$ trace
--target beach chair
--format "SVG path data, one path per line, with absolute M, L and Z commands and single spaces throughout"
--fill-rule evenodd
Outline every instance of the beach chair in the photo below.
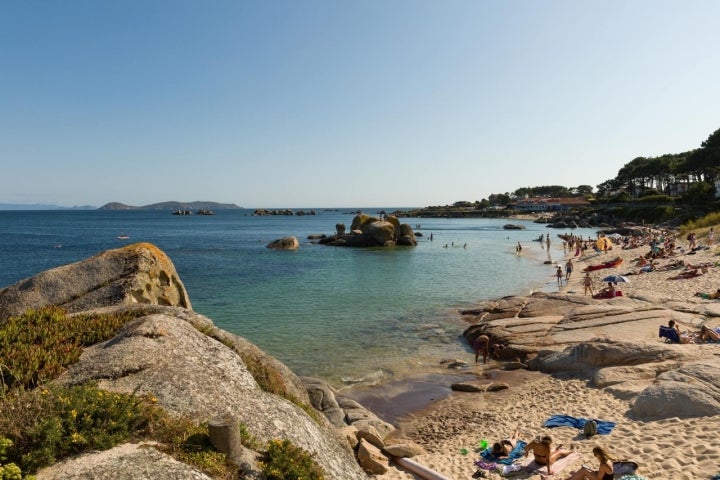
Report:
M 680 339 L 679 335 L 675 329 L 670 327 L 664 326 L 659 326 L 659 337 L 664 338 L 668 341 L 668 340 L 673 343 L 680 343 Z

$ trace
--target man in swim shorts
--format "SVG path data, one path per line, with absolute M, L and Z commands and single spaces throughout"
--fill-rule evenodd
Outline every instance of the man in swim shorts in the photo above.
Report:
M 475 363 L 478 363 L 479 354 L 482 352 L 484 363 L 487 363 L 487 358 L 489 354 L 490 340 L 487 335 L 480 335 L 474 340 L 473 344 L 473 348 L 475 351 Z

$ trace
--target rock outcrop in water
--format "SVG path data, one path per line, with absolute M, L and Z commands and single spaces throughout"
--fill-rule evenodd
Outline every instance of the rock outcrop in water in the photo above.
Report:
M 417 242 L 412 228 L 407 224 L 401 224 L 397 217 L 387 216 L 382 219 L 363 214 L 355 216 L 349 233 L 345 233 L 345 226 L 336 226 L 336 234 L 320 240 L 321 244 L 336 246 L 358 247 L 401 246 L 416 246 Z
M 137 317 L 125 325 L 109 340 L 86 348 L 78 361 L 53 382 L 62 385 L 75 385 L 93 382 L 106 391 L 151 395 L 157 399 L 157 404 L 173 415 L 181 415 L 202 423 L 221 416 L 229 416 L 244 425 L 249 433 L 262 443 L 272 439 L 286 439 L 310 452 L 325 471 L 327 479 L 350 480 L 367 478 L 348 444 L 351 435 L 357 441 L 362 429 L 392 428 L 358 405 L 339 407 L 343 417 L 333 414 L 335 426 L 323 415 L 310 416 L 307 412 L 312 410 L 307 388 L 287 367 L 246 340 L 215 327 L 210 319 L 192 311 L 184 288 L 167 256 L 152 244 L 139 244 L 105 252 L 82 262 L 44 272 L 0 291 L 1 321 L 31 308 L 57 304 L 75 313 L 133 311 Z M 190 466 L 180 463 L 146 443 L 141 445 L 125 444 L 104 452 L 94 452 L 61 462 L 39 472 L 38 479 L 132 478 L 161 480 L 208 478 Z M 244 469 L 243 478 L 261 479 L 257 461 L 258 453 L 242 446 L 236 461 Z M 351 423 L 355 424 L 347 439 L 343 430 Z

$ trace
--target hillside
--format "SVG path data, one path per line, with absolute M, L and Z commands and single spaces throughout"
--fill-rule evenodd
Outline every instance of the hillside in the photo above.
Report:
M 99 210 L 166 210 L 170 211 L 181 210 L 211 210 L 238 209 L 243 208 L 233 204 L 228 204 L 206 201 L 180 202 L 176 201 L 160 202 L 143 206 L 131 206 L 116 202 L 111 202 L 99 207 Z

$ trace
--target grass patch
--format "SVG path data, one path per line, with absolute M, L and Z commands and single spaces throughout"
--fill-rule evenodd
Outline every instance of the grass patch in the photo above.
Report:
M 289 440 L 273 440 L 268 443 L 268 448 L 263 453 L 261 464 L 262 471 L 265 475 L 267 480 L 324 480 L 325 473 L 321 466 L 316 463 L 312 455 L 300 447 L 293 445 Z
M 126 394 L 110 393 L 90 384 L 70 387 L 40 387 L 32 390 L 16 389 L 4 397 L 0 406 L 0 437 L 11 440 L 12 446 L 7 449 L 8 459 L 18 465 L 24 471 L 34 471 L 69 456 L 93 450 L 104 450 L 130 439 L 146 433 L 155 415 L 156 409 L 149 399 Z
M 141 311 L 137 311 L 114 314 L 82 315 L 68 316 L 62 308 L 50 306 L 37 309 L 31 309 L 18 317 L 12 317 L 0 325 L 0 379 L 2 383 L 0 394 L 15 388 L 34 388 L 58 376 L 69 366 L 77 362 L 84 347 L 112 338 L 125 323 L 145 314 Z
M 680 228 L 681 234 L 686 234 L 691 231 L 698 230 L 706 230 L 710 228 L 710 227 L 714 227 L 720 224 L 720 212 L 712 212 L 702 217 L 695 219 L 689 220 L 682 224 Z

